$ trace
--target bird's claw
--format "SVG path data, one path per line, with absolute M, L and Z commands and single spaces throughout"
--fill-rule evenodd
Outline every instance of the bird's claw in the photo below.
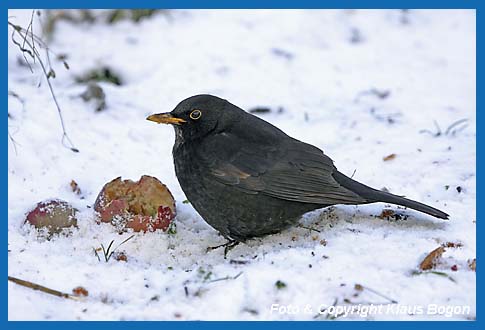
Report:
M 224 259 L 226 259 L 227 255 L 228 252 L 238 245 L 239 245 L 240 242 L 235 240 L 229 240 L 229 241 L 223 244 L 217 246 L 209 247 L 207 248 L 207 252 L 223 247 L 224 247 Z

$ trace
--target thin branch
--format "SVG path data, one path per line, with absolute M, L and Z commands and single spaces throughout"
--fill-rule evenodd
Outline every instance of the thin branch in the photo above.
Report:
M 53 289 L 48 288 L 32 282 L 24 280 L 19 279 L 14 277 L 8 276 L 8 280 L 22 286 L 43 292 L 52 295 L 63 298 L 75 300 L 80 300 L 80 298 L 76 296 L 58 291 Z
M 48 86 L 58 112 L 59 117 L 63 134 L 62 136 L 61 143 L 66 147 L 70 149 L 74 152 L 79 152 L 72 142 L 67 133 L 63 117 L 61 108 L 59 104 L 52 85 L 50 81 L 50 77 L 55 77 L 55 72 L 50 65 L 49 53 L 49 49 L 42 40 L 32 33 L 33 29 L 25 29 L 8 21 L 8 23 L 13 29 L 11 37 L 12 42 L 19 47 L 31 70 L 33 72 L 29 62 L 27 60 L 25 54 L 27 54 L 35 60 L 36 57 L 46 78 Z M 40 55 L 35 46 L 36 42 L 44 49 L 45 47 L 49 66 L 49 70 L 48 71 Z M 26 47 L 23 46 L 14 38 L 16 32 L 23 40 L 23 44 L 28 46 Z M 28 36 L 32 36 L 32 41 L 28 40 Z M 68 145 L 65 144 L 67 140 Z
M 298 226 L 298 227 L 309 230 L 310 231 L 314 231 L 320 233 L 321 233 L 321 231 L 314 228 L 308 227 L 301 224 L 299 225 Z
M 31 18 L 28 26 L 26 30 L 26 34 L 25 34 L 23 43 L 22 47 L 25 48 L 25 42 L 27 37 L 28 37 L 29 30 L 30 28 L 32 39 L 32 44 L 35 45 L 34 43 L 33 34 L 34 36 L 33 29 L 33 24 L 34 10 L 32 10 Z M 34 64 L 35 62 L 35 56 L 34 58 Z
M 18 46 L 22 53 L 22 55 L 29 68 L 32 74 L 34 72 L 31 65 L 26 56 L 26 54 L 30 55 L 33 59 L 34 57 L 33 53 L 29 50 L 22 47 L 15 39 L 15 32 L 18 32 L 17 27 L 19 26 L 11 25 L 15 28 L 14 29 L 12 32 L 11 39 L 14 44 Z M 11 24 L 10 21 L 9 24 Z

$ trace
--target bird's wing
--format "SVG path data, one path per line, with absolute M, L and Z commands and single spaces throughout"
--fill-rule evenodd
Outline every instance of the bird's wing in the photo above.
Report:
M 263 194 L 285 200 L 326 205 L 339 204 L 352 204 L 366 202 L 363 198 L 343 187 L 336 181 L 332 175 L 336 170 L 331 159 L 319 149 L 308 144 L 289 138 L 289 143 L 281 144 L 250 143 L 246 140 L 240 141 L 238 137 L 227 133 L 214 135 L 201 149 L 199 154 L 208 168 L 213 179 L 225 184 L 233 186 L 248 194 Z M 209 158 L 205 149 L 218 150 L 215 157 Z

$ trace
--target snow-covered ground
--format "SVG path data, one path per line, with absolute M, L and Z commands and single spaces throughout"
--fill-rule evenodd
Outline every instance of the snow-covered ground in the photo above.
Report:
M 9 42 L 9 89 L 25 101 L 9 96 L 9 132 L 16 143 L 9 141 L 8 174 L 8 274 L 68 293 L 79 285 L 90 292 L 81 302 L 59 298 L 9 282 L 9 320 L 332 320 L 329 314 L 318 315 L 319 306 L 361 307 L 361 314 L 338 315 L 337 319 L 372 320 L 475 319 L 476 275 L 467 264 L 476 257 L 476 140 L 475 11 L 386 11 L 316 10 L 185 10 L 156 15 L 137 24 L 127 20 L 111 25 L 100 22 L 92 24 L 58 23 L 49 46 L 55 52 L 68 55 L 69 71 L 53 58 L 57 76 L 52 82 L 63 112 L 67 131 L 80 153 L 75 153 L 62 146 L 59 118 L 38 64 L 33 66 L 34 74 L 19 63 L 19 49 Z M 435 206 L 450 214 L 449 222 L 381 203 L 362 206 L 337 206 L 307 214 L 302 220 L 303 226 L 235 247 L 224 260 L 222 249 L 206 252 L 207 247 L 224 243 L 224 239 L 202 220 L 186 200 L 174 173 L 171 151 L 174 139 L 174 129 L 145 121 L 147 114 L 172 110 L 181 99 L 201 92 L 220 96 L 245 109 L 266 105 L 274 111 L 259 116 L 282 129 L 290 135 L 319 147 L 334 160 L 338 169 L 360 181 Z M 139 234 L 119 248 L 127 254 L 128 261 L 99 262 L 92 248 L 123 240 L 132 234 L 119 235 L 111 224 L 97 225 L 91 207 L 103 184 L 116 177 L 137 179 L 144 174 L 155 176 L 168 186 L 177 200 L 177 233 L 172 235 L 162 232 Z M 53 197 L 64 199 L 80 210 L 78 228 L 70 237 L 60 236 L 48 241 L 38 238 L 36 232 L 23 226 L 25 215 L 38 201 Z M 123 77 L 123 86 L 102 83 L 108 108 L 100 112 L 79 97 L 86 87 L 74 81 L 75 76 L 105 64 Z M 417 274 L 418 265 L 429 252 L 447 242 L 461 243 L 462 247 L 448 248 L 433 272 Z M 455 134 L 435 136 L 422 130 L 436 131 L 435 120 L 444 132 L 451 123 L 467 118 L 468 127 Z M 9 20 L 26 27 L 32 11 L 9 11 Z M 384 207 L 408 215 L 407 219 L 378 219 Z M 452 315 L 433 315 L 433 306 L 456 309 Z M 83 198 L 73 193 L 69 185 L 73 178 L 80 186 Z M 384 303 L 382 310 L 364 315 L 365 307 Z M 290 305 L 286 313 L 271 310 Z M 33 32 L 40 33 L 40 27 L 35 19 Z M 393 153 L 395 159 L 382 160 Z

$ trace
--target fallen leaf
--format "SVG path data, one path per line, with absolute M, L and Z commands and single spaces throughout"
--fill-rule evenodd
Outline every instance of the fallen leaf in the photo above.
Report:
M 127 261 L 127 257 L 125 253 L 123 252 L 115 252 L 113 256 L 114 256 L 115 260 L 119 261 L 123 261 L 125 262 Z
M 396 213 L 392 210 L 388 209 L 383 209 L 381 213 L 378 217 L 381 219 L 386 219 L 390 220 L 388 219 Z
M 71 180 L 70 186 L 73 192 L 78 195 L 81 195 L 81 190 L 78 184 L 75 180 Z
M 438 260 L 446 250 L 443 246 L 440 246 L 428 254 L 421 263 L 419 267 L 422 270 L 429 270 L 434 268 L 435 267 Z
M 384 157 L 383 160 L 384 161 L 388 161 L 392 160 L 396 158 L 396 154 L 393 153 L 389 155 Z
M 88 291 L 83 287 L 79 286 L 75 288 L 72 291 L 75 296 L 84 296 L 84 297 L 88 296 Z

